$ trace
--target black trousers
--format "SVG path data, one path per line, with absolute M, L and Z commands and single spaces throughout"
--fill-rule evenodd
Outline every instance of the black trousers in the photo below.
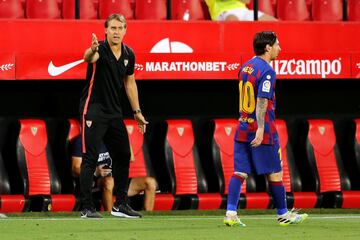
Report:
M 126 128 L 122 118 L 100 119 L 92 119 L 87 117 L 82 120 L 82 160 L 80 176 L 80 189 L 82 204 L 83 208 L 89 209 L 94 207 L 92 199 L 92 186 L 94 174 L 97 164 L 101 144 L 104 143 L 109 152 L 110 156 L 112 159 L 112 175 L 114 178 L 114 188 L 113 192 L 117 201 L 127 202 L 127 184 L 129 172 L 130 156 L 130 149 L 128 136 Z

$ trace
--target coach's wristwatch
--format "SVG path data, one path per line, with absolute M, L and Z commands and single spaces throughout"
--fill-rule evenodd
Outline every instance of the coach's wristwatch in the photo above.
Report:
M 141 109 L 135 109 L 137 110 L 133 110 L 133 114 L 141 113 Z

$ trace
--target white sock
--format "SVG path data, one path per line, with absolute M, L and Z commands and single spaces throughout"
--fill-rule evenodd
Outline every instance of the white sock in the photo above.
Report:
M 283 217 L 288 214 L 289 211 L 287 211 L 287 212 L 281 215 L 278 215 L 278 217 Z
M 226 216 L 233 216 L 237 215 L 237 211 L 227 210 L 226 212 Z

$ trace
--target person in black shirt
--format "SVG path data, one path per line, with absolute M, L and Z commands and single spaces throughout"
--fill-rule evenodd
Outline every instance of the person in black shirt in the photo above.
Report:
M 105 211 L 111 212 L 113 205 L 113 196 L 114 180 L 112 176 L 112 159 L 103 143 L 102 144 L 99 155 L 96 169 L 94 173 L 94 178 L 92 192 L 96 192 L 101 191 L 102 198 L 102 205 Z M 157 188 L 157 183 L 154 177 L 140 175 L 142 176 L 134 176 L 129 178 L 127 195 L 130 197 L 140 194 L 144 194 L 144 211 L 153 211 L 154 207 L 156 190 Z M 71 166 L 72 174 L 75 180 L 80 176 L 82 157 L 81 148 L 82 144 L 81 135 L 72 140 L 71 146 L 72 146 Z M 130 148 L 131 155 L 130 166 L 130 176 L 131 174 L 131 166 L 136 160 L 131 147 Z
M 95 211 L 92 201 L 91 191 L 93 179 L 93 174 L 96 168 L 98 157 L 102 141 L 108 150 L 113 161 L 114 193 L 116 200 L 111 212 L 112 216 L 125 217 L 141 217 L 141 214 L 133 210 L 127 203 L 127 183 L 129 171 L 130 155 L 129 141 L 126 128 L 122 118 L 121 97 L 122 88 L 124 87 L 131 106 L 133 110 L 134 118 L 138 123 L 140 132 L 145 134 L 147 122 L 141 112 L 138 97 L 138 91 L 134 76 L 135 56 L 131 48 L 122 43 L 123 38 L 126 32 L 126 20 L 122 15 L 116 14 L 112 14 L 105 20 L 105 32 L 106 40 L 99 42 L 95 34 L 92 34 L 92 42 L 91 47 L 86 50 L 84 55 L 84 59 L 88 64 L 86 79 L 87 84 L 83 91 L 80 103 L 80 111 L 82 127 L 82 139 L 83 143 L 82 152 L 82 159 L 80 179 L 80 187 L 82 203 L 81 217 L 87 217 L 98 218 L 103 217 Z

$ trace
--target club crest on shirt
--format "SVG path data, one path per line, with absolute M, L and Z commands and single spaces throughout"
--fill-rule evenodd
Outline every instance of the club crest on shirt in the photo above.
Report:
M 321 135 L 324 135 L 325 131 L 325 127 L 324 126 L 320 126 L 319 125 L 318 130 Z
M 90 120 L 86 120 L 86 124 L 88 128 L 90 128 L 92 124 L 92 121 Z
M 128 126 L 126 126 L 127 130 L 130 135 L 132 135 L 134 127 L 135 126 L 130 125 Z
M 263 92 L 270 92 L 271 82 L 267 80 L 263 82 L 262 89 Z
M 227 136 L 230 136 L 232 129 L 232 127 L 225 127 L 224 129 Z
M 125 59 L 124 61 L 124 65 L 127 66 L 128 64 L 128 59 Z
M 184 130 L 184 128 L 182 127 L 178 127 L 177 129 L 177 133 L 178 131 L 179 136 L 183 136 Z
M 36 127 L 31 127 L 31 131 L 34 137 L 37 133 L 38 129 L 37 127 Z

